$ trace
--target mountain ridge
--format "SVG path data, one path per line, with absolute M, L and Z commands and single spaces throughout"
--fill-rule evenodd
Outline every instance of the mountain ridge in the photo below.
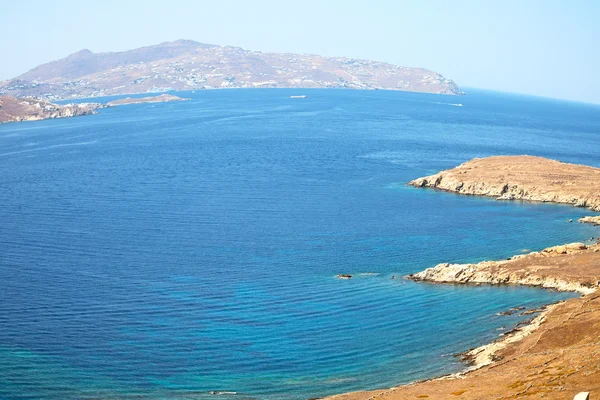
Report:
M 54 78 L 75 78 L 85 76 L 91 74 L 87 72 L 75 74 L 64 75 L 60 75 L 60 71 L 51 68 L 60 63 L 92 60 L 96 62 L 96 72 L 102 71 L 106 64 L 112 63 L 113 65 L 120 62 L 124 65 L 136 62 L 149 62 L 174 55 L 172 50 L 183 49 L 188 49 L 192 47 L 207 48 L 216 46 L 182 39 L 171 42 L 164 42 L 157 45 L 145 46 L 130 50 L 115 52 L 101 52 L 95 53 L 88 49 L 82 49 L 63 58 L 42 64 L 18 76 L 13 79 L 29 81 L 46 80 Z M 149 56 L 148 51 L 159 49 L 158 54 L 154 54 Z M 44 69 L 51 69 L 51 71 L 44 71 Z M 43 74 L 39 76 L 41 70 Z
M 343 57 L 327 57 L 311 54 L 273 53 L 247 50 L 238 47 L 207 44 L 189 40 L 182 39 L 125 51 L 95 53 L 85 48 L 61 59 L 42 64 L 0 85 L 0 93 L 19 97 L 30 96 L 56 100 L 60 99 L 181 90 L 260 87 L 381 89 L 459 95 L 463 93 L 455 83 L 438 73 L 422 68 L 403 67 L 383 62 Z

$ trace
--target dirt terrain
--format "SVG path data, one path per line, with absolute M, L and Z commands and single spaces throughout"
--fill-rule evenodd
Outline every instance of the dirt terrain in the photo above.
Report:
M 572 243 L 564 245 L 555 246 L 525 255 L 516 255 L 506 260 L 494 261 L 485 261 L 474 264 L 441 264 L 418 273 L 409 275 L 409 279 L 439 283 L 490 284 L 517 284 L 531 286 L 537 286 L 565 291 L 577 291 L 583 294 L 588 294 L 597 290 L 600 279 L 600 244 L 588 245 L 581 243 Z

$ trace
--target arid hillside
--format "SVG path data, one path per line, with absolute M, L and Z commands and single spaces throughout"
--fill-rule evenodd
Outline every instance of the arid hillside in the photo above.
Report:
M 122 52 L 94 53 L 89 50 L 82 50 L 64 58 L 41 65 L 13 79 L 0 84 L 0 94 L 8 94 L 16 97 L 35 96 L 50 99 L 60 99 L 137 93 L 218 88 L 329 88 L 382 89 L 458 95 L 463 93 L 454 82 L 435 72 L 421 68 L 404 67 L 382 62 L 339 57 L 329 57 L 283 53 L 265 53 L 236 47 L 209 45 L 187 40 L 179 40 Z

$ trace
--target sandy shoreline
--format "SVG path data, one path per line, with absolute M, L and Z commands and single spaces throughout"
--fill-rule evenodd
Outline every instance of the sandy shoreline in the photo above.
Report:
M 579 392 L 588 391 L 594 394 L 600 393 L 600 281 L 600 244 L 571 243 L 524 255 L 516 255 L 506 260 L 486 261 L 474 264 L 441 264 L 406 277 L 413 280 L 441 284 L 458 284 L 525 285 L 581 293 L 582 297 L 549 305 L 527 324 L 515 329 L 500 339 L 464 353 L 471 365 L 459 373 L 386 389 L 348 393 L 326 397 L 331 400 L 402 399 L 505 399 L 521 397 L 556 399 L 570 399 Z M 453 169 L 409 182 L 412 186 L 433 188 L 468 195 L 493 196 L 500 200 L 523 200 L 560 203 L 589 208 L 594 211 L 600 211 L 600 169 L 527 156 L 502 156 L 471 160 Z M 599 217 L 591 217 L 582 222 L 595 223 Z

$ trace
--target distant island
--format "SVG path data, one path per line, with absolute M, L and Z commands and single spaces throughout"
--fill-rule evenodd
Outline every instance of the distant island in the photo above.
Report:
M 303 55 L 287 53 L 266 53 L 246 50 L 238 47 L 210 45 L 188 40 L 179 40 L 122 52 L 94 53 L 89 50 L 82 50 L 67 57 L 41 65 L 13 79 L 0 82 L 0 94 L 22 97 L 29 96 L 51 100 L 96 97 L 125 94 L 222 88 L 324 88 L 379 89 L 457 95 L 464 94 L 456 84 L 438 73 L 422 68 L 403 67 L 382 62 L 340 57 L 325 57 L 317 55 Z
M 23 98 L 19 99 L 11 96 L 0 96 L 0 123 L 27 121 L 71 117 L 85 115 L 94 114 L 98 108 L 104 107 L 104 105 L 97 103 L 88 103 L 59 105 L 42 100 L 27 98 Z
M 10 96 L 0 96 L 0 123 L 43 120 L 46 119 L 63 118 L 95 114 L 97 109 L 101 108 L 131 104 L 151 103 L 155 103 L 190 100 L 189 99 L 167 94 L 140 98 L 127 98 L 114 100 L 105 104 L 97 103 L 85 103 L 61 105 L 42 100 L 30 98 L 17 98 Z
M 108 106 L 114 106 L 131 104 L 152 103 L 180 101 L 191 100 L 188 98 L 183 98 L 173 95 L 165 94 L 161 94 L 163 95 L 138 98 L 126 98 L 114 100 L 105 104 Z

